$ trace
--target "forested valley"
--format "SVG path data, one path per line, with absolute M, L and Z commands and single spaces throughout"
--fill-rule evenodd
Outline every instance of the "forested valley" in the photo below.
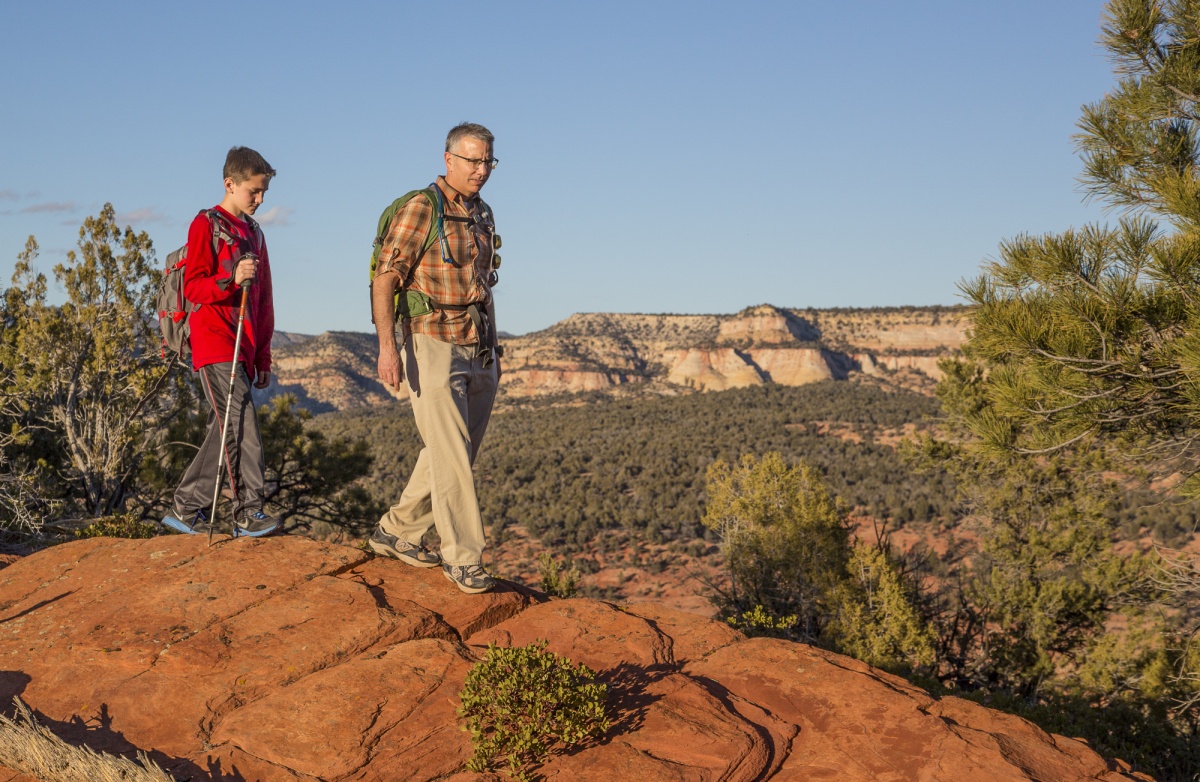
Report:
M 743 455 L 777 452 L 790 462 L 805 462 L 819 470 L 831 491 L 858 516 L 870 516 L 896 529 L 915 524 L 931 534 L 957 523 L 958 503 L 952 478 L 939 469 L 918 469 L 899 447 L 906 436 L 938 425 L 939 405 L 935 398 L 869 381 L 849 383 L 831 381 L 799 387 L 767 386 L 671 397 L 617 398 L 599 393 L 507 408 L 493 415 L 476 468 L 481 507 L 492 541 L 501 540 L 514 524 L 563 553 L 585 552 L 599 531 L 620 529 L 650 544 L 704 538 L 705 470 L 715 461 L 735 462 Z M 310 425 L 331 440 L 342 438 L 367 441 L 374 463 L 363 483 L 377 502 L 387 504 L 398 498 L 421 445 L 408 405 L 321 414 Z M 1121 539 L 1136 540 L 1147 536 L 1172 546 L 1188 540 L 1200 517 L 1200 503 L 1163 497 L 1132 480 L 1108 512 Z

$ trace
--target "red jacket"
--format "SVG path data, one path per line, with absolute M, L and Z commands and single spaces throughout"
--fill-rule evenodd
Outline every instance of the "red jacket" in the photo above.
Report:
M 232 228 L 233 243 L 220 242 L 217 258 L 213 257 L 213 233 L 209 218 L 202 211 L 193 221 L 189 229 L 187 257 L 184 274 L 184 292 L 187 299 L 200 306 L 189 318 L 193 366 L 197 370 L 207 365 L 230 361 L 233 355 L 240 301 L 240 289 L 232 283 L 235 264 L 245 253 L 255 253 L 260 260 L 255 281 L 248 289 L 247 307 L 240 346 L 240 359 L 251 377 L 258 371 L 269 371 L 271 367 L 270 341 L 274 330 L 274 316 L 270 267 L 265 240 L 253 220 L 248 215 L 241 221 L 219 206 L 215 210 L 226 216 Z

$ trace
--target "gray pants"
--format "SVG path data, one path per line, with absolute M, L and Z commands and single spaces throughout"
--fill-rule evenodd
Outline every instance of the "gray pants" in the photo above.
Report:
M 210 406 L 205 438 L 197 454 L 187 469 L 174 495 L 174 506 L 181 519 L 189 519 L 198 510 L 211 508 L 217 479 L 217 462 L 219 457 L 233 494 L 235 518 L 262 510 L 265 466 L 262 442 L 248 377 L 240 363 L 234 379 L 228 431 L 225 442 L 224 455 L 220 456 L 221 434 L 230 387 L 231 361 L 202 367 L 198 372 L 204 395 Z
M 415 333 L 407 340 L 402 357 L 414 415 L 424 446 L 399 501 L 379 522 L 384 531 L 410 543 L 418 544 L 430 527 L 436 527 L 441 540 L 441 556 L 446 564 L 462 566 L 481 564 L 484 545 L 484 530 L 473 479 L 472 466 L 486 430 L 498 386 L 497 365 L 495 361 L 484 367 L 482 358 L 475 356 L 475 346 L 454 345 Z

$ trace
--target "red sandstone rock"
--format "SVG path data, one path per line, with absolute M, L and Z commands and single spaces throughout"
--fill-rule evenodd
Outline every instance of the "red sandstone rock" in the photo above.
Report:
M 626 607 L 626 612 L 646 620 L 666 638 L 671 640 L 671 657 L 678 664 L 702 659 L 715 650 L 745 640 L 742 635 L 727 625 L 696 614 L 673 610 L 653 603 L 641 602 Z
M 946 780 L 1145 780 L 1075 740 L 1048 734 L 1023 720 L 953 698 L 936 699 L 902 680 L 838 655 L 783 641 L 749 640 L 718 622 L 645 603 L 625 608 L 587 599 L 552 601 L 514 585 L 484 596 L 463 596 L 435 570 L 419 570 L 348 548 L 288 537 L 220 542 L 208 549 L 204 537 L 175 536 L 142 541 L 85 540 L 42 551 L 0 571 L 0 699 L 20 694 L 47 726 L 67 740 L 112 752 L 143 750 L 182 780 L 443 780 L 493 782 L 503 777 L 465 772 L 471 746 L 456 716 L 457 694 L 469 667 L 489 643 L 520 644 L 545 639 L 552 651 L 593 667 L 609 685 L 612 731 L 586 748 L 552 757 L 537 773 L 554 780 Z M 0 770 L 0 782 L 27 782 L 26 778 Z

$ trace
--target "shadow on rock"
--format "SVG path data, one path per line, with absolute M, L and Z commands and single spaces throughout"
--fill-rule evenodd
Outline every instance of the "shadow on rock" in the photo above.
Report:
M 0 620 L 0 625 L 14 620 L 31 613 L 45 606 L 67 597 L 74 593 L 74 590 L 70 590 L 54 597 L 43 600 L 36 604 L 31 606 L 12 616 Z
M 172 769 L 171 773 L 183 782 L 185 780 L 194 780 L 198 782 L 248 782 L 246 778 L 237 770 L 236 766 L 232 766 L 228 772 L 222 771 L 222 763 L 220 758 L 213 759 L 210 755 L 207 761 L 207 770 L 202 771 L 192 761 L 183 761 L 180 768 Z M 191 777 L 185 775 L 190 772 L 184 770 L 185 766 L 196 770 L 197 774 Z
M 5 704 L 3 713 L 7 716 L 14 716 L 14 711 L 11 706 L 14 697 L 23 695 L 26 687 L 32 679 L 29 675 L 20 671 L 7 671 L 0 671 L 0 704 Z
M 234 767 L 227 771 L 222 770 L 220 759 L 209 760 L 207 770 L 188 758 L 178 758 L 156 750 L 145 750 L 129 742 L 122 733 L 111 729 L 113 719 L 106 704 L 102 704 L 96 716 L 86 720 L 76 715 L 65 721 L 54 720 L 31 706 L 30 711 L 38 724 L 52 733 L 65 743 L 75 746 L 85 746 L 98 753 L 119 755 L 136 761 L 139 751 L 180 782 L 247 782 L 246 778 Z M 0 675 L 0 686 L 8 690 L 17 679 L 22 677 L 26 680 L 20 685 L 22 691 L 30 678 L 17 672 L 3 671 Z M 4 715 L 15 718 L 16 712 L 12 699 L 19 691 L 6 696 Z
M 662 696 L 647 691 L 650 686 L 678 671 L 676 666 L 663 664 L 643 667 L 623 663 L 600 674 L 597 678 L 608 686 L 608 710 L 613 721 L 605 739 L 638 731 L 643 725 L 648 708 Z

